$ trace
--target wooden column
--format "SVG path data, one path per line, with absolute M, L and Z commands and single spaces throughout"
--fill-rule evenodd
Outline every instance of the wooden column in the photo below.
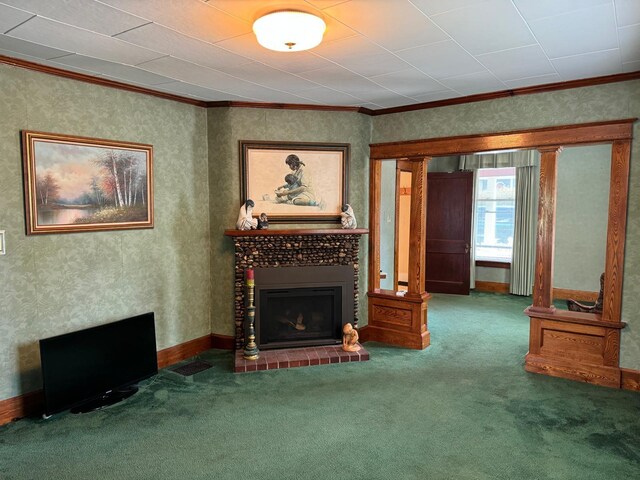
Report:
M 380 289 L 380 217 L 381 195 L 381 172 L 382 160 L 370 160 L 370 184 L 369 213 L 369 252 L 368 291 L 372 292 Z
M 427 185 L 426 178 L 428 157 L 411 161 L 412 180 L 411 187 L 411 198 L 410 219 L 408 281 L 408 296 L 419 297 L 425 292 L 425 272 L 426 250 L 426 217 L 427 195 Z
M 553 275 L 555 231 L 557 179 L 557 157 L 562 147 L 555 146 L 538 149 L 541 153 L 540 170 L 540 179 L 536 252 L 535 279 L 533 293 L 533 304 L 529 309 L 530 311 L 551 313 L 555 311 L 553 304 Z
M 608 220 L 604 296 L 604 301 L 602 317 L 604 321 L 621 322 L 621 308 L 625 241 L 628 194 L 628 185 L 630 154 L 630 140 L 619 140 L 612 143 L 612 150 Z

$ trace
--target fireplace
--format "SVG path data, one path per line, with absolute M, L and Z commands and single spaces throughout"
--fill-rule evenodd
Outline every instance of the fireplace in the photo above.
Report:
M 354 270 L 353 266 L 308 266 L 304 267 L 255 268 L 256 328 L 256 341 L 260 349 L 267 349 L 300 346 L 334 345 L 341 342 L 343 325 L 354 321 L 354 310 L 353 305 L 354 291 L 353 286 Z

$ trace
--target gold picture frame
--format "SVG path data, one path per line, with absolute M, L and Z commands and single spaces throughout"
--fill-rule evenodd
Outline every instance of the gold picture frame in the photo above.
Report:
M 22 138 L 26 231 L 27 235 L 149 228 L 154 227 L 153 188 L 153 145 L 32 131 L 22 131 Z
M 268 217 L 270 223 L 339 223 L 342 206 L 348 202 L 348 181 L 350 144 L 334 143 L 309 143 L 250 141 L 240 141 L 241 197 L 242 204 L 250 198 L 255 204 L 253 211 L 255 217 L 264 212 Z

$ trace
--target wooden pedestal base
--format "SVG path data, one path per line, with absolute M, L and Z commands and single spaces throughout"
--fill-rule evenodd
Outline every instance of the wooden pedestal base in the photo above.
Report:
M 423 349 L 430 345 L 430 334 L 427 328 L 427 303 L 429 295 L 425 293 L 421 295 L 411 296 L 398 296 L 392 292 L 382 291 L 368 292 L 368 324 L 361 334 L 361 339 L 368 341 L 374 341 L 414 349 Z
M 600 315 L 556 310 L 555 312 L 543 313 L 530 308 L 524 311 L 531 318 L 529 352 L 525 358 L 525 371 L 543 374 L 617 388 L 621 387 L 621 370 L 619 366 L 619 353 L 620 331 L 626 324 L 603 321 Z

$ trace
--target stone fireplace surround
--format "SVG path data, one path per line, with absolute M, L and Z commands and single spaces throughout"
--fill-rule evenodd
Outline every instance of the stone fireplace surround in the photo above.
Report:
M 358 317 L 359 291 L 358 285 L 359 275 L 359 242 L 362 235 L 369 232 L 365 229 L 344 230 L 340 229 L 312 229 L 274 230 L 250 230 L 246 231 L 232 230 L 225 231 L 225 235 L 233 238 L 235 253 L 235 272 L 234 281 L 235 313 L 234 317 L 235 331 L 235 351 L 242 350 L 245 342 L 244 333 L 245 311 L 245 269 L 250 268 L 273 269 L 284 267 L 333 266 L 353 266 L 353 323 L 357 327 Z

